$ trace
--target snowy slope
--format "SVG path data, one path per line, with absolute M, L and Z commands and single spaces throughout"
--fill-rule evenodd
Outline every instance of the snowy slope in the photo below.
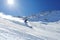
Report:
M 5 19 L 1 18 L 0 19 L 0 33 L 1 37 L 0 35 L 0 40 L 23 40 L 21 38 L 21 36 L 24 40 L 41 40 L 37 37 L 34 37 L 37 35 L 33 36 L 35 35 L 31 33 L 33 31 L 31 29 L 22 25 L 19 25 Z M 30 34 L 32 35 L 29 35 Z M 26 39 L 24 39 L 24 38 L 25 38 Z M 37 39 L 35 39 L 35 38 L 36 38 Z
M 3 15 L 3 17 L 0 13 L 0 40 L 60 40 L 60 26 L 59 28 L 60 24 L 60 21 L 55 22 L 51 22 L 47 24 L 42 24 L 44 23 L 39 21 L 37 22 L 32 22 L 28 21 L 28 25 L 33 27 L 34 28 L 29 28 L 26 24 L 25 26 L 24 20 L 23 20 L 20 18 L 13 17 L 9 16 L 5 15 L 7 16 Z
M 44 24 L 41 22 L 29 22 L 29 25 L 34 27 L 32 28 L 41 34 L 38 35 L 40 35 L 47 38 L 48 40 L 53 40 L 51 39 L 55 40 L 60 40 L 60 22 L 59 20 L 56 24 L 56 22 L 48 23 L 49 24 Z M 49 38 L 50 38 L 50 39 L 49 39 Z

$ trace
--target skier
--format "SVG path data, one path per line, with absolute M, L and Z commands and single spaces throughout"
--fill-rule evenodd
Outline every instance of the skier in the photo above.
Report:
M 24 21 L 26 26 L 27 25 L 29 28 L 33 28 L 32 27 L 28 25 L 28 18 L 26 16 Z
M 28 18 L 27 20 L 26 18 L 24 22 L 27 23 Z

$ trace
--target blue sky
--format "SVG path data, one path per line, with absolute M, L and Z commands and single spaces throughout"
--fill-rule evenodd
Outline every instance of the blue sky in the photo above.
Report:
M 0 12 L 4 12 L 6 14 L 14 15 L 15 16 L 19 16 L 17 15 L 22 16 L 29 16 L 30 15 L 39 13 L 40 11 L 53 10 L 60 10 L 60 0 L 15 0 L 15 4 L 17 4 L 14 6 L 17 6 L 15 10 L 14 8 L 14 11 L 12 6 L 10 10 L 9 8 L 10 7 L 5 4 L 7 2 L 3 0 L 0 0 Z
M 8 2 L 5 2 L 8 0 L 0 0 L 0 12 L 2 12 L 8 15 L 17 16 L 29 16 L 35 14 L 33 15 L 40 13 L 42 11 L 49 11 L 60 10 L 60 0 L 14 0 L 15 4 L 14 2 L 14 5 L 10 5 L 6 3 Z M 50 21 L 54 21 L 52 20 L 54 17 L 55 22 L 57 20 L 60 20 L 59 16 L 60 18 L 60 13 L 57 13 L 59 14 L 55 16 L 55 14 L 48 13 L 50 14 L 47 14 L 51 16 L 47 16 L 47 15 L 42 18 L 43 17 L 39 17 L 43 20 L 44 18 L 48 18 Z M 58 19 L 56 19 L 56 18 L 57 18 Z

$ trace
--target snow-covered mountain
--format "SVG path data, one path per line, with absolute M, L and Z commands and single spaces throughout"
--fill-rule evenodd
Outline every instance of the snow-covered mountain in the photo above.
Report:
M 55 10 L 53 11 L 43 11 L 39 13 L 29 16 L 29 20 L 32 21 L 30 20 L 34 21 L 38 21 L 49 22 L 55 22 L 60 20 L 60 10 Z
M 23 18 L 19 18 L 8 15 L 6 15 L 2 13 L 0 13 L 0 40 L 60 40 L 60 21 L 54 22 L 50 22 L 46 24 L 45 23 L 44 25 L 42 21 L 38 21 L 32 22 L 34 21 L 28 21 L 28 26 L 24 23 L 24 19 Z M 31 26 L 33 28 L 28 27 Z

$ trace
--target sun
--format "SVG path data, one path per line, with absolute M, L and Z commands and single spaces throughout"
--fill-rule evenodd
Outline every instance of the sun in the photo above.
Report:
M 7 0 L 7 4 L 10 5 L 14 5 L 14 0 Z
M 16 0 L 4 0 L 4 5 L 7 9 L 12 10 L 16 10 L 17 9 L 19 5 L 18 6 L 18 1 Z

